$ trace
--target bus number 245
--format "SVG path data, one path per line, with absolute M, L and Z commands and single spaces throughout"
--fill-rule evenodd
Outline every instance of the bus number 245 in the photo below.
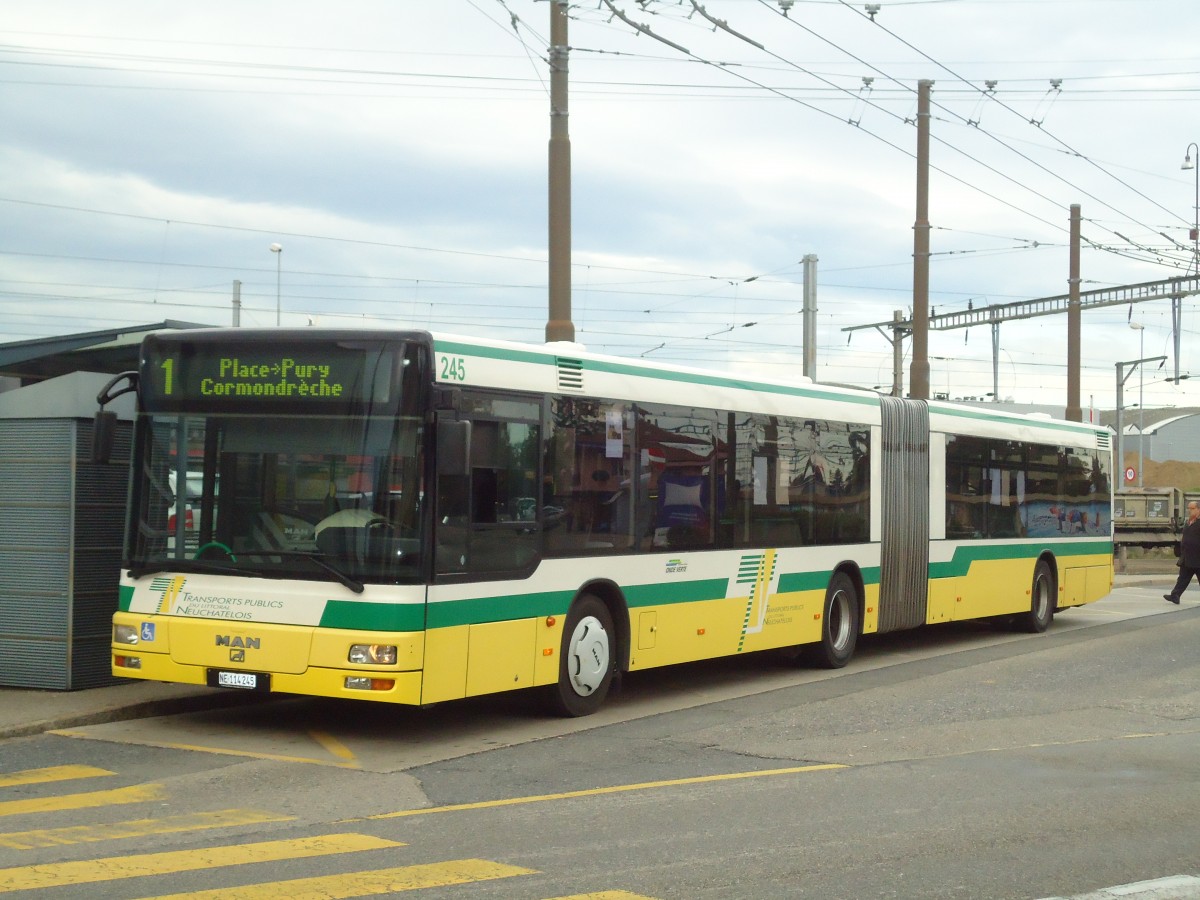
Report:
M 440 376 L 443 381 L 466 381 L 465 359 L 461 357 L 441 356 L 441 374 Z

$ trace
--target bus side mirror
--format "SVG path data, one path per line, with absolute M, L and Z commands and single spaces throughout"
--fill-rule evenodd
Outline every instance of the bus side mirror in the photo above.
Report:
M 465 476 L 470 475 L 470 466 L 471 422 L 439 417 L 437 424 L 437 467 L 440 475 Z
M 105 405 L 123 394 L 135 391 L 137 387 L 138 373 L 134 371 L 121 372 L 109 380 L 96 396 L 100 408 L 95 415 L 92 434 L 92 461 L 101 465 L 110 461 L 115 438 L 117 417 L 116 413 L 104 410 Z
M 92 433 L 92 462 L 99 464 L 108 463 L 111 458 L 116 432 L 117 414 L 113 412 L 99 409 L 95 414 Z

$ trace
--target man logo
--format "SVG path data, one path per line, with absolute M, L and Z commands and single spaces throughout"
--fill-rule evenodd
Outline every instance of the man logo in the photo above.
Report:
M 222 635 L 216 635 L 215 640 L 216 646 L 245 649 L 261 649 L 261 639 L 254 637 L 249 637 Z

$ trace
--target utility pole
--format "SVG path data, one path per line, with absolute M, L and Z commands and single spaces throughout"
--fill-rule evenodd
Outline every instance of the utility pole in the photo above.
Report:
M 1067 398 L 1065 417 L 1068 421 L 1082 422 L 1082 413 L 1080 400 L 1081 324 L 1080 270 L 1080 204 L 1072 204 L 1070 208 L 1070 241 L 1069 286 L 1067 313 Z
M 548 155 L 548 194 L 549 314 L 545 332 L 547 341 L 574 341 L 575 331 L 571 317 L 571 165 L 568 126 L 568 33 L 567 0 L 550 0 L 551 44 L 549 51 L 549 60 L 551 84 L 551 132 Z
M 930 367 L 928 358 L 930 225 L 928 217 L 930 101 L 933 80 L 918 81 L 917 142 L 917 179 L 916 218 L 914 227 L 913 312 L 913 358 L 910 367 L 910 396 L 915 399 L 928 400 L 930 391 Z
M 814 254 L 807 254 L 802 258 L 803 268 L 803 374 L 816 383 L 816 314 L 817 310 L 816 299 L 816 274 L 818 257 Z
M 233 280 L 233 287 L 232 314 L 232 323 L 233 327 L 240 327 L 241 298 L 241 280 Z

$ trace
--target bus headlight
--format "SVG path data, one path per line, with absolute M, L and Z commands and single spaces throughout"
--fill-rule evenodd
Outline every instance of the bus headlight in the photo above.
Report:
M 136 626 L 118 624 L 113 625 L 113 642 L 122 644 L 135 645 L 139 643 L 139 632 Z
M 379 665 L 394 665 L 397 660 L 397 645 L 360 644 L 351 645 L 348 657 L 348 662 L 356 664 Z

